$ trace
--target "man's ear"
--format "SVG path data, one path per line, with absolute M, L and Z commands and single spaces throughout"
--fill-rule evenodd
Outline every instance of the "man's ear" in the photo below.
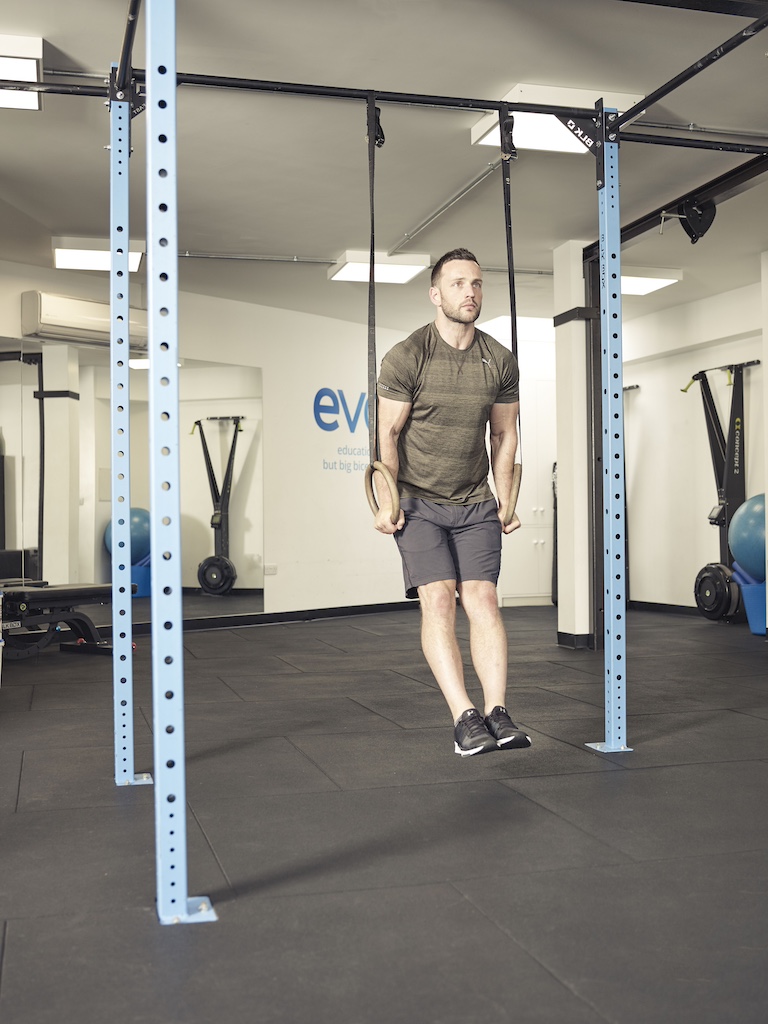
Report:
M 440 307 L 441 303 L 441 295 L 439 289 L 433 286 L 429 290 L 429 296 L 430 300 L 436 307 Z

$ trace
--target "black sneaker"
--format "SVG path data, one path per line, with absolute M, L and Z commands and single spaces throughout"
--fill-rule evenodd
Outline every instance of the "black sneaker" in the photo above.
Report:
M 461 715 L 455 726 L 455 752 L 463 757 L 488 752 L 497 749 L 497 741 L 488 731 L 478 710 L 474 708 L 470 708 Z
M 495 740 L 499 748 L 525 748 L 531 746 L 531 738 L 512 721 L 505 708 L 501 706 L 497 706 L 485 717 L 484 722 L 488 732 Z

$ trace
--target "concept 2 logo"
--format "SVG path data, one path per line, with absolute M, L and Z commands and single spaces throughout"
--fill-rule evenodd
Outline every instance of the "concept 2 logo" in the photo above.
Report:
M 368 429 L 368 403 L 365 393 L 361 392 L 353 412 L 350 411 L 350 405 L 342 388 L 337 391 L 327 388 L 320 388 L 314 398 L 314 418 L 317 425 L 322 431 L 336 431 L 340 425 L 339 418 L 342 413 L 351 433 L 354 433 L 361 423 Z

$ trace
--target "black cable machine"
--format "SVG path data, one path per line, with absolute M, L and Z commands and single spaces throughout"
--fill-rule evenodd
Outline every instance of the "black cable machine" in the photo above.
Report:
M 728 529 L 734 514 L 746 499 L 745 465 L 746 461 L 743 378 L 744 368 L 760 364 L 758 359 L 752 361 L 713 368 L 696 373 L 683 391 L 687 392 L 696 380 L 700 384 L 718 499 L 708 516 L 710 523 L 719 528 L 720 562 L 707 564 L 697 575 L 694 590 L 697 607 L 707 619 L 731 622 L 744 621 L 745 615 L 741 602 L 739 585 L 733 577 L 734 559 L 728 544 Z M 715 370 L 727 371 L 733 389 L 727 439 L 724 434 L 707 375 Z
M 214 546 L 215 554 L 204 559 L 198 567 L 198 580 L 203 592 L 213 595 L 223 595 L 230 592 L 237 578 L 235 566 L 229 558 L 229 506 L 238 434 L 241 430 L 240 423 L 245 417 L 241 416 L 225 416 L 221 417 L 208 417 L 208 421 L 231 421 L 234 425 L 233 436 L 221 491 L 217 484 L 201 420 L 195 421 L 193 429 L 199 428 L 205 462 L 213 503 L 213 512 L 210 523 L 214 531 Z

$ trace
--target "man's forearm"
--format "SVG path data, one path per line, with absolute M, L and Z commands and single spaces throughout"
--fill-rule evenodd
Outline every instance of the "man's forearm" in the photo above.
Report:
M 497 440 L 491 439 L 491 464 L 496 492 L 498 497 L 500 508 L 505 508 L 509 500 L 512 484 L 514 463 L 517 450 L 517 436 L 504 436 Z
M 397 440 L 388 435 L 380 437 L 379 448 L 379 461 L 385 465 L 392 476 L 393 480 L 397 483 L 399 468 L 399 460 L 397 444 Z M 374 482 L 380 508 L 387 509 L 392 509 L 392 500 L 389 486 L 381 473 L 377 471 L 374 475 Z

